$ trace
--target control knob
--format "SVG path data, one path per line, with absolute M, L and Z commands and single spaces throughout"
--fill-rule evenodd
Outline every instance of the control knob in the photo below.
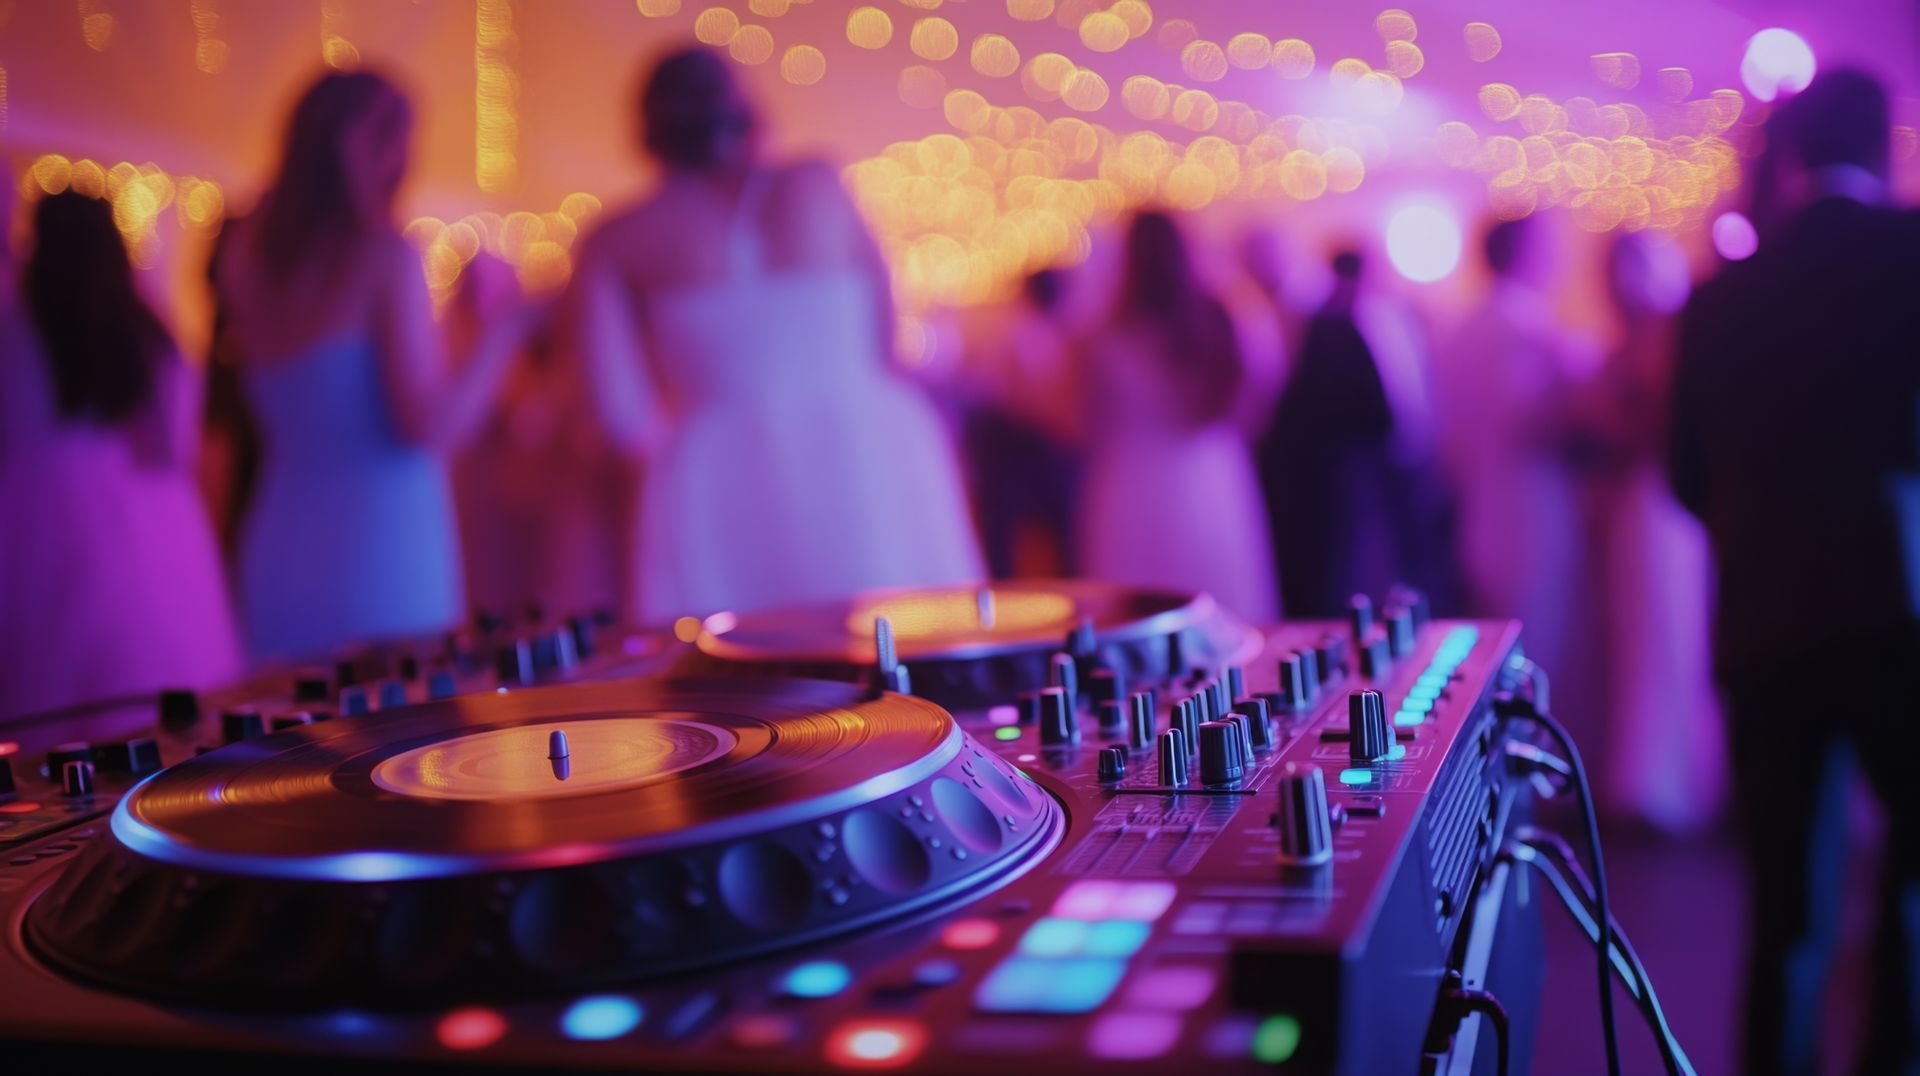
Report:
M 1349 738 L 1350 758 L 1357 765 L 1366 765 L 1388 759 L 1396 747 L 1394 730 L 1385 713 L 1384 698 L 1379 691 L 1363 690 L 1349 694 Z
M 1305 866 L 1322 864 L 1330 861 L 1332 835 L 1331 814 L 1323 773 L 1317 766 L 1290 761 L 1283 767 L 1278 784 L 1278 809 L 1275 817 L 1280 847 L 1280 857 L 1283 862 Z
M 1160 785 L 1171 787 L 1184 786 L 1187 782 L 1188 750 L 1182 729 L 1175 727 L 1162 732 L 1157 741 L 1157 758 Z
M 1200 742 L 1199 754 L 1201 782 L 1208 785 L 1228 784 L 1241 779 L 1244 774 L 1243 751 L 1240 742 L 1240 730 L 1238 725 L 1229 721 L 1211 721 L 1199 726 Z
M 1039 709 L 1038 720 L 1040 741 L 1043 745 L 1064 746 L 1079 742 L 1078 715 L 1072 707 L 1071 698 L 1065 689 L 1058 687 L 1049 687 L 1039 692 Z

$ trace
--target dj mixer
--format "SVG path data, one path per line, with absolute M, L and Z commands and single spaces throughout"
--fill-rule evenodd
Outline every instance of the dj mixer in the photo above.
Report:
M 674 633 L 631 631 L 594 617 L 365 649 L 330 666 L 278 670 L 224 690 L 88 708 L 0 726 L 0 1035 L 39 1072 L 138 1054 L 222 1067 L 622 1069 L 653 1071 L 1071 1071 L 1494 1072 L 1491 1026 L 1448 1000 L 1466 989 L 1508 998 L 1507 1044 L 1524 1067 L 1539 982 L 1539 899 L 1496 853 L 1528 811 L 1532 785 L 1507 764 L 1509 731 L 1494 703 L 1519 674 L 1517 624 L 1429 620 L 1417 593 L 1356 602 L 1350 621 L 1245 626 L 1203 596 L 1049 582 L 874 594 L 834 605 L 705 618 Z

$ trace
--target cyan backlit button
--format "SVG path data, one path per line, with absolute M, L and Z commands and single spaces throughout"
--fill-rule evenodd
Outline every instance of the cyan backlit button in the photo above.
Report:
M 1128 958 L 1135 954 L 1145 944 L 1150 934 L 1150 927 L 1145 923 L 1127 920 L 1110 920 L 1093 925 L 1081 952 L 1090 957 Z
M 1038 920 L 1030 926 L 1019 943 L 1019 950 L 1023 955 L 1039 957 L 1064 957 L 1083 953 L 1092 925 L 1082 920 L 1049 917 Z

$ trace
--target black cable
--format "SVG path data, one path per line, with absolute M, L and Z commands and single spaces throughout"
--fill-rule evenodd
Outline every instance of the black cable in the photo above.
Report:
M 1459 1006 L 1463 1010 L 1463 1014 L 1478 1012 L 1493 1026 L 1496 1041 L 1497 1053 L 1497 1066 L 1500 1076 L 1509 1076 L 1511 1036 L 1509 1016 L 1505 1008 L 1495 995 L 1482 990 L 1455 988 L 1447 992 L 1447 999 Z
M 1560 723 L 1548 713 L 1517 697 L 1507 696 L 1512 704 L 1497 707 L 1502 716 L 1529 720 L 1543 728 L 1559 745 L 1573 770 L 1586 830 L 1592 864 L 1597 925 L 1596 964 L 1600 1005 L 1609 1076 L 1620 1076 L 1620 1064 L 1614 999 L 1612 991 L 1611 952 L 1612 921 L 1595 803 L 1583 761 L 1570 735 Z
M 1503 860 L 1532 867 L 1545 878 L 1587 940 L 1597 943 L 1598 929 L 1590 908 L 1591 888 L 1570 850 L 1558 836 L 1534 830 L 1527 836 L 1510 838 L 1500 855 Z M 1613 925 L 1614 967 L 1661 1050 L 1663 1062 L 1669 1076 L 1694 1076 L 1695 1071 L 1672 1030 L 1654 988 L 1634 946 L 1616 921 Z M 1541 837 L 1548 842 L 1545 848 L 1530 842 Z
M 1653 1025 L 1652 1030 L 1671 1072 L 1692 1072 L 1690 1063 L 1683 1061 L 1685 1053 L 1671 1027 L 1650 977 L 1630 939 L 1626 935 L 1617 918 L 1611 926 L 1617 948 L 1631 968 L 1633 980 L 1638 980 L 1643 1010 Z M 1586 878 L 1571 847 L 1557 834 L 1524 826 L 1517 838 L 1554 859 L 1578 888 L 1582 897 L 1590 906 L 1594 898 L 1592 883 Z

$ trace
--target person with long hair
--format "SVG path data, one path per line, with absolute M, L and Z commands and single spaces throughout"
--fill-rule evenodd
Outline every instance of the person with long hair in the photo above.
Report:
M 402 637 L 442 630 L 465 616 L 460 552 L 447 457 L 486 417 L 529 323 L 522 308 L 495 317 L 460 362 L 452 362 L 436 325 L 420 259 L 396 229 L 393 204 L 407 167 L 413 111 L 405 95 L 380 75 L 329 73 L 311 87 L 293 111 L 278 176 L 222 254 L 217 285 L 224 321 L 264 443 L 258 485 L 242 529 L 237 577 L 249 640 L 255 658 L 319 656 L 352 640 Z
M 641 96 L 644 147 L 663 170 L 658 188 L 646 201 L 610 217 L 586 242 L 570 298 L 572 347 L 582 356 L 602 419 L 617 442 L 645 459 L 632 606 L 647 621 L 841 597 L 879 586 L 961 584 L 980 580 L 983 570 L 953 451 L 927 401 L 888 368 L 895 330 L 886 266 L 833 168 L 821 163 L 770 164 L 757 151 L 754 114 L 723 58 L 698 48 L 671 53 L 654 67 Z
M 70 191 L 42 198 L 33 212 L 34 247 L 20 275 L 18 294 L 0 288 L 0 498 L 0 636 L 0 718 L 129 696 L 169 687 L 210 687 L 239 673 L 239 647 L 212 530 L 193 480 L 199 388 L 164 326 L 141 299 L 108 203 Z
M 1123 277 L 1109 322 L 1085 341 L 1081 360 L 1087 403 L 1082 413 L 1087 459 L 1078 526 L 1079 568 L 1090 577 L 1128 584 L 1209 593 L 1227 608 L 1256 621 L 1272 620 L 1275 612 L 1271 544 L 1247 439 L 1235 422 L 1235 405 L 1246 372 L 1239 340 L 1225 305 L 1203 284 L 1178 223 L 1166 212 L 1148 211 L 1135 216 L 1127 231 Z

